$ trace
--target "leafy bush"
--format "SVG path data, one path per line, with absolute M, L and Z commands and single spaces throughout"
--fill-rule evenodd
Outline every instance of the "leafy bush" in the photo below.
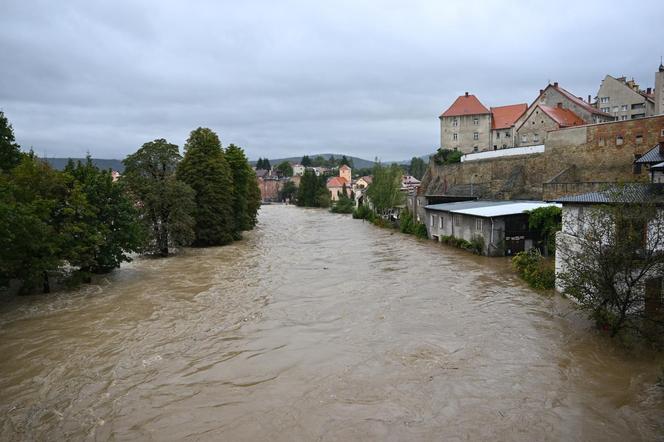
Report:
M 364 205 L 359 205 L 354 211 L 353 209 L 353 213 L 352 217 L 355 219 L 362 219 L 370 221 L 373 221 L 374 217 L 374 215 L 373 211 L 366 206 Z
M 435 155 L 433 157 L 435 164 L 440 165 L 448 164 L 459 163 L 463 154 L 460 151 L 456 150 L 439 148 Z
M 338 201 L 331 207 L 330 211 L 334 213 L 342 213 L 346 214 L 354 212 L 354 202 L 348 197 L 344 195 L 341 195 Z
M 480 235 L 475 235 L 470 242 L 470 250 L 479 255 L 483 253 L 485 245 L 484 237 Z
M 538 249 L 532 249 L 527 252 L 520 252 L 512 258 L 512 264 L 522 278 L 532 287 L 538 289 L 553 289 L 555 286 L 555 272 L 553 262 L 542 257 Z
M 402 233 L 411 234 L 415 234 L 415 223 L 412 215 L 409 210 L 402 211 L 399 221 L 399 228 Z
M 425 224 L 421 223 L 416 223 L 414 229 L 414 233 L 416 237 L 421 239 L 428 238 L 428 233 Z

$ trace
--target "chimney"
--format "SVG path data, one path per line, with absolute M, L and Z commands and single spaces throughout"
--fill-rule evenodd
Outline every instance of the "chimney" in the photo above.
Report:
M 554 82 L 554 87 L 558 88 L 556 87 L 558 87 L 558 82 Z
M 646 92 L 649 96 L 652 92 L 652 88 L 650 87 L 648 87 L 646 91 Z
M 544 90 L 542 89 L 540 89 L 539 92 L 540 95 L 543 94 Z
M 563 106 L 562 102 L 558 102 L 557 104 L 557 108 L 558 108 L 562 109 L 563 107 Z
M 592 103 L 591 99 L 591 96 L 589 93 L 588 98 L 587 100 L 590 105 Z
M 467 92 L 465 92 L 465 97 L 468 97 L 469 95 L 469 93 Z

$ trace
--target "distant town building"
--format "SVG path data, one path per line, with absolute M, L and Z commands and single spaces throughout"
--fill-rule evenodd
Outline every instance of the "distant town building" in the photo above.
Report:
M 121 176 L 121 174 L 117 171 L 116 170 L 112 170 L 111 173 L 112 181 L 114 182 L 118 181 Z
M 333 201 L 337 201 L 340 195 L 345 191 L 346 196 L 350 196 L 352 190 L 351 183 L 351 168 L 346 165 L 344 165 L 339 168 L 339 176 L 329 178 L 327 182 L 327 188 L 330 193 L 331 199 Z
M 606 75 L 600 86 L 597 95 L 597 106 L 602 112 L 613 115 L 616 120 L 625 120 L 645 117 L 654 115 L 655 111 L 655 100 L 651 89 L 641 90 L 638 84 L 633 80 L 628 80 L 624 77 L 615 78 L 610 75 Z
M 421 182 L 421 181 L 412 176 L 408 175 L 403 175 L 402 177 L 402 181 L 401 190 L 404 191 L 409 191 L 415 189 L 420 186 Z
M 302 164 L 296 163 L 297 164 L 292 164 L 293 174 L 293 176 L 303 176 L 306 168 Z
M 655 107 L 654 111 L 655 115 L 664 114 L 664 66 L 661 62 L 658 71 L 655 75 L 655 86 L 654 97 Z

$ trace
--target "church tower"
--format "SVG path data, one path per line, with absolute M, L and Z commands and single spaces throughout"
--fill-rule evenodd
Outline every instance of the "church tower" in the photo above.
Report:
M 655 77 L 655 89 L 654 93 L 655 97 L 655 115 L 664 114 L 664 65 L 660 61 L 660 65 Z

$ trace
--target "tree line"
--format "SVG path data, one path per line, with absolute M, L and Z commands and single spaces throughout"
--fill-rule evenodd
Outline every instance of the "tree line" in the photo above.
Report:
M 211 129 L 199 128 L 192 131 L 185 145 L 184 157 L 180 155 L 178 146 L 163 139 L 148 142 L 124 160 L 125 170 L 121 178 L 115 183 L 110 170 L 100 170 L 89 156 L 85 161 L 69 162 L 62 171 L 55 170 L 32 152 L 22 153 L 14 138 L 13 129 L 4 114 L 0 112 L 0 251 L 0 286 L 9 286 L 13 281 L 19 284 L 21 293 L 50 292 L 52 277 L 74 283 L 89 281 L 92 274 L 106 273 L 131 260 L 132 254 L 141 253 L 167 257 L 174 247 L 224 245 L 241 238 L 242 232 L 254 228 L 260 201 L 260 193 L 255 176 L 242 149 L 232 144 L 223 149 L 217 135 Z

